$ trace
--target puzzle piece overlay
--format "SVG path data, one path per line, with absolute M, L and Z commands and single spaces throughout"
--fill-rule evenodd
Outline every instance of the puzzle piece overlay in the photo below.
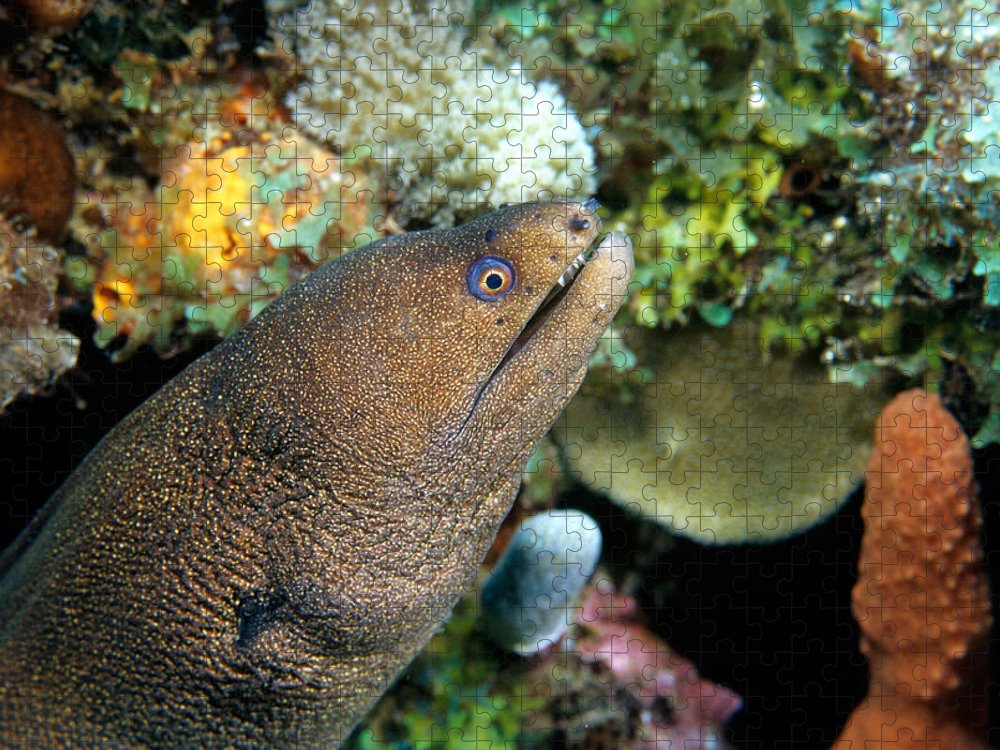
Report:
M 0 102 L 0 410 L 5 437 L 43 453 L 47 443 L 25 428 L 38 398 L 66 399 L 62 422 L 111 422 L 104 392 L 74 375 L 100 356 L 110 378 L 160 379 L 156 362 L 236 331 L 289 286 L 323 263 L 384 235 L 458 223 L 504 202 L 601 197 L 606 228 L 627 230 L 635 242 L 637 266 L 630 300 L 593 355 L 589 380 L 532 460 L 507 540 L 536 513 L 584 506 L 604 532 L 602 562 L 574 602 L 565 597 L 566 574 L 540 590 L 534 606 L 556 606 L 561 623 L 552 643 L 526 662 L 488 644 L 485 608 L 473 594 L 353 740 L 358 747 L 522 741 L 645 747 L 781 744 L 987 747 L 991 613 L 979 517 L 989 524 L 991 496 L 976 493 L 972 448 L 994 459 L 1000 424 L 1000 14 L 984 0 L 942 5 L 926 2 L 538 2 L 533 5 L 271 0 L 241 12 L 226 1 L 193 11 L 106 1 L 59 4 L 21 0 L 0 12 L 10 31 Z M 863 660 L 851 650 L 852 675 L 870 673 L 866 695 L 838 686 L 838 672 L 787 678 L 788 694 L 833 696 L 837 711 L 791 709 L 783 731 L 778 692 L 758 691 L 755 675 L 698 673 L 719 656 L 670 648 L 667 621 L 692 622 L 675 590 L 717 570 L 706 563 L 679 585 L 639 560 L 749 554 L 743 592 L 752 590 L 760 556 L 778 555 L 858 511 L 856 489 L 864 487 L 859 522 L 839 538 L 860 562 L 850 604 L 831 595 L 820 606 L 854 611 Z M 19 524 L 30 516 L 25 485 L 37 475 L 12 455 L 4 464 L 13 489 L 0 503 Z M 768 585 L 808 595 L 809 569 L 795 564 Z M 658 540 L 644 550 L 615 530 L 624 516 Z M 762 629 L 751 608 L 718 615 Z M 800 664 L 829 647 L 803 648 Z

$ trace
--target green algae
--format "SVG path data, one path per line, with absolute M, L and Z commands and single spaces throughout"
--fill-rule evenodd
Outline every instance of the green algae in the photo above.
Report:
M 530 725 L 524 720 L 543 708 L 546 697 L 534 694 L 525 669 L 505 667 L 505 657 L 485 643 L 477 631 L 476 593 L 463 598 L 454 610 L 451 618 L 369 716 L 347 745 L 348 750 L 462 750 L 473 745 L 493 748 L 534 747 L 535 741 Z
M 635 234 L 638 283 L 618 324 L 676 329 L 695 320 L 726 327 L 741 310 L 757 319 L 762 342 L 769 350 L 803 353 L 828 367 L 830 380 L 895 377 L 898 387 L 919 384 L 944 395 L 953 411 L 970 415 L 966 425 L 978 446 L 1000 440 L 1000 375 L 991 354 L 1000 348 L 1000 61 L 1000 30 L 974 2 L 948 7 L 914 0 L 902 3 L 781 0 L 763 6 L 743 0 L 692 0 L 640 8 L 625 2 L 586 3 L 551 0 L 521 14 L 505 4 L 487 7 L 494 36 L 543 68 L 554 50 L 601 158 L 600 189 L 614 224 Z M 591 380 L 605 381 L 609 358 L 601 353 Z M 972 390 L 961 396 L 949 384 L 959 374 L 968 378 Z

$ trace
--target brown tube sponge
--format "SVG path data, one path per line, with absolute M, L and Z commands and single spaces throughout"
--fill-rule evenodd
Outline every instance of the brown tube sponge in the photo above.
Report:
M 869 694 L 853 713 L 835 746 L 839 750 L 925 748 L 967 750 L 986 747 L 987 644 L 991 622 L 988 584 L 980 542 L 980 513 L 975 491 L 969 442 L 956 421 L 943 407 L 938 397 L 915 389 L 899 395 L 883 410 L 876 427 L 876 445 L 866 473 L 866 496 L 862 514 L 865 524 L 858 578 L 852 597 L 852 610 L 861 630 L 861 649 L 870 664 Z

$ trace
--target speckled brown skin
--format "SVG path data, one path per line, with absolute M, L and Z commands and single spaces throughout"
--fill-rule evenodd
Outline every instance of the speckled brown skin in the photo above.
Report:
M 528 454 L 580 384 L 588 353 L 620 304 L 631 272 L 631 249 L 621 235 L 610 236 L 526 345 L 496 373 L 495 368 L 571 259 L 595 239 L 598 221 L 578 204 L 539 204 L 506 208 L 461 228 L 410 234 L 382 241 L 331 262 L 288 291 L 246 328 L 192 365 L 122 423 L 97 447 L 0 562 L 0 746 L 251 747 L 336 747 L 447 615 L 475 572 L 516 492 Z M 469 293 L 465 272 L 484 255 L 502 256 L 516 267 L 515 287 L 500 301 L 480 301 Z

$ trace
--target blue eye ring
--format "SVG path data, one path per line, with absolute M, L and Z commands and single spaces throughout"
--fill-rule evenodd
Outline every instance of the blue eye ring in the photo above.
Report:
M 467 283 L 470 292 L 479 299 L 486 301 L 495 301 L 507 295 L 514 286 L 515 274 L 513 266 L 503 259 L 493 256 L 486 256 L 475 261 L 470 267 L 467 274 Z

